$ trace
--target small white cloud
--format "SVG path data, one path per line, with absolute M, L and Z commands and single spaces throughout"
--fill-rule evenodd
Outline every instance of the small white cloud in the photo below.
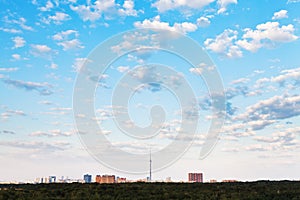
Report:
M 207 17 L 203 17 L 203 16 L 197 19 L 197 25 L 201 27 L 205 27 L 209 26 L 211 22 L 210 21 Z
M 51 1 L 48 0 L 45 6 L 44 7 L 40 7 L 39 10 L 43 12 L 48 11 L 52 10 L 50 9 L 54 7 Z
M 42 45 L 36 44 L 38 45 L 31 45 L 32 48 L 37 51 L 41 53 L 49 53 L 51 50 L 51 48 L 46 45 Z
M 58 67 L 58 65 L 54 63 L 51 63 L 50 68 L 53 69 L 57 69 Z
M 113 0 L 96 0 L 95 2 L 91 4 L 89 0 L 88 3 L 88 5 L 82 5 L 74 6 L 72 5 L 70 6 L 71 10 L 72 10 L 78 13 L 80 17 L 84 21 L 92 21 L 92 22 L 97 20 L 101 17 L 103 13 L 107 12 L 116 6 L 115 1 Z
M 129 70 L 129 66 L 120 66 L 118 68 L 117 66 L 117 70 L 122 73 L 123 73 Z
M 239 47 L 234 44 L 234 42 L 237 38 L 238 32 L 230 29 L 226 29 L 223 33 L 219 34 L 215 39 L 209 38 L 205 40 L 204 44 L 206 48 L 223 56 L 230 58 L 241 57 L 242 55 L 242 53 Z
M 199 9 L 200 9 L 209 4 L 215 1 L 213 0 L 157 0 L 156 2 L 152 4 L 152 7 L 156 7 L 159 12 L 164 12 L 170 10 L 182 8 Z
M 239 46 L 249 51 L 254 52 L 263 47 L 268 46 L 269 43 L 272 42 L 284 43 L 293 41 L 299 38 L 294 34 L 294 27 L 292 24 L 280 26 L 281 25 L 277 22 L 265 22 L 267 23 L 257 25 L 255 30 L 249 29 L 251 28 L 244 29 L 244 32 L 243 39 L 236 42 Z
M 194 24 L 189 22 L 178 23 L 174 23 L 174 25 L 172 26 L 167 22 L 162 22 L 160 21 L 160 17 L 158 14 L 157 16 L 149 20 L 150 19 L 146 19 L 142 22 L 135 22 L 134 25 L 135 27 L 140 28 L 147 28 L 158 29 L 162 29 L 166 30 L 179 32 L 183 33 L 192 32 L 196 31 L 198 27 Z
M 11 29 L 7 28 L 4 28 L 0 27 L 0 29 L 1 31 L 15 34 L 22 33 L 22 32 L 23 31 L 19 30 L 13 28 Z
M 202 75 L 203 69 L 204 68 L 200 68 L 198 67 L 196 68 L 190 68 L 189 71 L 194 74 L 197 75 Z
M 0 68 L 0 72 L 13 72 L 18 70 L 18 68 Z
M 120 15 L 131 16 L 137 16 L 137 12 L 134 8 L 134 1 L 132 0 L 125 0 L 121 9 L 118 10 Z
M 31 54 L 33 54 L 35 56 L 48 57 L 52 51 L 52 49 L 46 45 L 34 44 L 32 44 L 31 47 L 32 47 Z
M 61 12 L 56 12 L 55 15 L 51 16 L 49 16 L 47 20 L 44 20 L 44 22 L 48 24 L 52 21 L 56 24 L 60 24 L 63 22 L 61 21 L 66 21 L 71 19 L 71 18 L 68 14 Z
M 64 41 L 57 43 L 58 45 L 62 46 L 64 51 L 66 51 L 72 49 L 80 48 L 84 48 L 85 47 L 81 45 L 81 43 L 78 39 L 74 39 L 72 40 Z
M 13 53 L 12 58 L 16 60 L 20 60 L 21 58 L 22 57 L 18 54 L 14 54 Z
M 237 4 L 237 0 L 218 0 L 217 2 L 220 8 L 219 7 L 218 14 L 224 13 L 227 9 L 227 6 L 230 4 Z
M 14 43 L 14 47 L 12 48 L 19 48 L 24 46 L 26 42 L 27 41 L 23 40 L 25 39 L 19 36 L 18 36 L 16 37 L 15 37 L 12 39 Z
M 283 19 L 284 18 L 288 18 L 288 14 L 287 16 L 288 11 L 286 10 L 281 10 L 279 11 L 274 13 L 273 18 L 272 16 L 272 20 Z

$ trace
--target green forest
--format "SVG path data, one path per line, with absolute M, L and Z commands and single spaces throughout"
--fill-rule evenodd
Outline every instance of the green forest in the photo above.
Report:
M 99 184 L 95 183 L 87 184 L 74 183 L 68 184 L 61 183 L 45 184 L 4 184 L 0 185 L 0 199 L 6 200 L 13 199 L 11 200 L 20 199 L 24 200 L 41 199 L 75 199 L 89 199 L 93 200 L 100 199 L 131 199 L 129 200 L 140 199 L 216 199 L 220 200 L 224 199 L 249 199 L 280 200 L 284 199 L 293 200 L 300 199 L 300 182 L 294 181 L 258 181 L 256 182 L 215 183 L 133 183 L 111 184 Z

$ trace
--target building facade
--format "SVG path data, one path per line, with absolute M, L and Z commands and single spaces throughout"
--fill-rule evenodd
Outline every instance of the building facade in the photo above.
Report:
M 102 175 L 97 175 L 96 178 L 96 182 L 99 183 L 115 183 L 115 175 L 106 175 L 100 176 Z
M 92 175 L 86 174 L 85 174 L 83 178 L 85 183 L 91 183 L 92 181 Z
M 196 182 L 203 183 L 203 174 L 201 173 L 189 173 L 188 176 L 188 181 L 191 182 Z

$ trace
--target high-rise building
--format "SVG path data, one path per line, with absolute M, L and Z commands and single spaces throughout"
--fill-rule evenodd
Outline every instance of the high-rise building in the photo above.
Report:
M 201 173 L 189 173 L 188 176 L 188 181 L 191 182 L 199 182 L 203 183 L 203 174 Z
M 84 178 L 84 182 L 87 183 L 91 183 L 92 179 L 92 175 L 86 174 L 85 173 L 83 180 Z
M 56 176 L 49 176 L 49 183 L 55 183 L 56 181 Z
M 100 176 L 102 175 L 96 175 L 96 182 L 99 183 L 115 183 L 115 175 L 106 175 Z

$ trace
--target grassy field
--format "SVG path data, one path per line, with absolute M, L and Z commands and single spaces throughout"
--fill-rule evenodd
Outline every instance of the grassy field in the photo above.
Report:
M 0 185 L 0 199 L 6 200 L 11 199 L 13 200 L 18 199 L 74 199 L 140 199 L 215 199 L 219 200 L 226 199 L 276 199 L 280 200 L 284 199 L 293 200 L 300 199 L 300 182 L 292 181 L 259 181 L 257 182 L 218 183 L 136 183 L 114 184 L 98 184 L 94 183 L 90 184 L 81 184 L 77 183 L 69 184 L 28 184 L 8 185 L 6 184 Z

